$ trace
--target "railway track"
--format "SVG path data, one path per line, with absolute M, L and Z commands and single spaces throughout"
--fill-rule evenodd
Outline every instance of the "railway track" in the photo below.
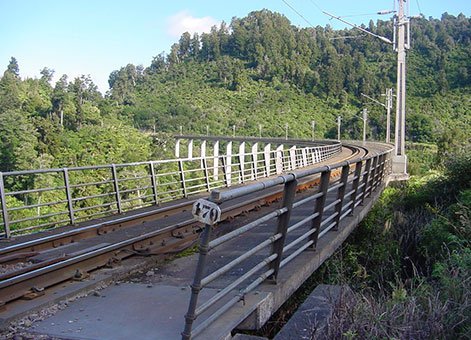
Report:
M 190 209 L 195 199 L 190 199 L 173 205 L 86 226 L 30 240 L 0 249 L 0 267 L 12 266 L 13 270 L 5 271 L 0 276 L 0 306 L 6 306 L 22 298 L 33 299 L 44 294 L 45 290 L 67 280 L 86 280 L 90 273 L 100 268 L 113 266 L 134 255 L 144 256 L 165 254 L 178 252 L 189 247 L 195 243 L 201 230 L 201 224 L 193 219 Z M 265 205 L 269 205 L 282 197 L 282 187 L 264 191 L 262 196 L 240 201 L 234 200 L 222 205 L 222 222 Z M 343 161 L 364 156 L 368 151 L 362 147 L 347 146 L 351 151 L 348 156 L 334 161 Z M 299 183 L 297 190 L 302 191 L 315 186 L 320 182 L 318 176 L 314 176 Z M 335 181 L 341 173 L 332 170 L 331 181 Z

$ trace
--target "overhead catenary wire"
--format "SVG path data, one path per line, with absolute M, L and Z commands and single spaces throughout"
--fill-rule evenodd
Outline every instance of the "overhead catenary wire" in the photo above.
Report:
M 416 0 L 416 3 L 420 14 L 424 14 L 423 13 L 420 6 L 419 1 L 420 0 Z
M 355 17 L 366 16 L 378 15 L 378 13 L 376 12 L 372 13 L 368 13 L 358 14 L 344 15 L 338 16 L 341 18 Z
M 299 12 L 290 4 L 285 0 L 281 0 L 289 7 L 299 16 L 307 23 L 308 23 L 309 26 L 313 27 L 315 26 L 311 23 Z
M 356 39 L 365 37 L 365 35 L 361 34 L 359 35 L 352 35 L 344 36 L 332 37 L 328 39 L 330 40 L 347 39 Z
M 321 7 L 316 3 L 312 0 L 309 1 L 318 9 L 318 10 L 322 12 L 323 11 Z

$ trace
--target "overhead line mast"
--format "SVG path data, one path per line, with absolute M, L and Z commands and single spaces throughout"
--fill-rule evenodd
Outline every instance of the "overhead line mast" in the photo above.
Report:
M 407 157 L 405 153 L 405 112 L 406 108 L 405 104 L 406 98 L 406 51 L 410 46 L 410 30 L 408 12 L 407 15 L 405 6 L 406 0 L 398 0 L 398 10 L 394 17 L 394 28 L 393 41 L 385 37 L 380 36 L 365 29 L 357 25 L 348 22 L 340 17 L 336 16 L 324 11 L 323 13 L 346 24 L 375 37 L 385 42 L 393 45 L 394 49 L 397 53 L 397 78 L 396 115 L 395 138 L 395 154 L 393 158 L 393 167 L 392 165 L 393 174 L 399 179 L 408 179 L 407 168 Z M 377 14 L 386 14 L 393 13 L 396 11 L 381 11 Z
M 403 174 L 407 176 L 407 157 L 405 153 L 405 131 L 406 97 L 406 50 L 410 48 L 410 29 L 408 16 L 406 16 L 404 7 L 406 0 L 398 0 L 399 5 L 397 14 L 394 18 L 395 25 L 394 35 L 395 49 L 397 53 L 397 67 L 396 114 L 395 137 L 395 156 L 393 160 L 393 173 Z

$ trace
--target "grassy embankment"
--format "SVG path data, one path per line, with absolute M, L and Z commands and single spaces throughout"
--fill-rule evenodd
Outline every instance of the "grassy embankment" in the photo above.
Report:
M 348 285 L 353 291 L 353 298 L 340 306 L 335 312 L 328 334 L 328 338 L 363 339 L 379 338 L 392 339 L 471 338 L 470 314 L 471 308 L 471 170 L 471 148 L 465 148 L 437 163 L 437 150 L 435 146 L 420 144 L 409 148 L 410 171 L 413 177 L 407 183 L 392 185 L 385 190 L 380 200 L 370 213 L 334 256 L 319 269 L 281 309 L 261 332 L 268 337 L 274 335 L 309 293 L 320 283 Z

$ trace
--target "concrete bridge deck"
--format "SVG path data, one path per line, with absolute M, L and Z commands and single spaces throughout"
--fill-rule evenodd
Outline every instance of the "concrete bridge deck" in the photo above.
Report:
M 91 295 L 73 302 L 64 310 L 34 326 L 34 332 L 64 339 L 127 339 L 131 338 L 150 339 L 179 339 L 184 321 L 183 316 L 187 310 L 190 292 L 189 284 L 192 280 L 197 261 L 198 255 L 193 255 L 178 259 L 154 269 L 152 275 L 140 277 L 130 282 L 113 285 L 102 290 L 98 296 Z M 233 329 L 259 329 L 268 319 L 305 280 L 338 248 L 369 210 L 383 188 L 378 188 L 357 210 L 355 216 L 348 217 L 342 221 L 338 231 L 330 231 L 324 238 L 320 239 L 316 250 L 306 251 L 281 270 L 276 285 L 269 282 L 264 283 L 199 335 L 195 339 L 228 339 Z M 208 271 L 218 268 L 273 234 L 277 221 L 273 219 L 254 229 L 248 234 L 230 241 L 209 254 Z M 234 278 L 243 274 L 263 257 L 268 255 L 268 250 L 251 257 L 248 262 L 227 273 L 203 290 L 199 300 L 203 302 L 228 285 Z M 305 204 L 292 217 L 293 225 L 312 211 L 312 204 Z M 292 240 L 307 230 L 301 228 L 288 237 Z M 332 192 L 327 199 L 326 205 L 336 198 Z M 206 315 L 202 314 L 196 321 L 195 325 L 204 320 Z M 235 291 L 226 300 L 239 292 Z M 208 310 L 206 314 L 213 312 Z
M 278 269 L 276 283 L 270 280 L 261 280 L 259 286 L 241 295 L 241 287 L 234 288 L 224 297 L 199 315 L 193 324 L 192 339 L 229 339 L 234 329 L 258 329 L 319 266 L 335 251 L 369 210 L 382 191 L 390 164 L 388 160 L 389 146 L 372 144 L 369 156 L 361 152 L 353 161 L 340 163 L 353 148 L 325 161 L 325 164 L 337 164 L 332 168 L 319 163 L 310 167 L 294 169 L 296 154 L 288 164 L 293 172 L 280 175 L 277 168 L 276 175 L 253 185 L 242 182 L 239 186 L 218 190 L 224 192 L 245 192 L 247 187 L 262 188 L 251 191 L 250 195 L 236 194 L 234 201 L 245 201 L 271 191 L 276 187 L 284 186 L 283 198 L 279 208 L 277 203 L 246 216 L 238 217 L 230 223 L 221 223 L 216 230 L 223 229 L 238 230 L 274 210 L 278 211 L 276 215 L 246 232 L 211 250 L 203 275 L 209 275 L 248 253 L 263 243 L 280 234 L 280 220 L 287 216 L 286 228 L 299 225 L 289 233 L 285 228 L 283 239 L 287 251 L 283 249 L 278 258 L 289 264 Z M 193 289 L 189 287 L 199 262 L 197 253 L 146 270 L 141 276 L 137 276 L 70 303 L 67 307 L 49 318 L 32 325 L 30 331 L 37 335 L 66 339 L 127 339 L 137 337 L 141 339 L 179 339 L 184 325 L 184 317 Z M 243 275 L 248 273 L 273 255 L 276 247 L 273 238 L 272 246 L 264 248 L 233 267 L 205 286 L 199 295 L 199 305 L 203 304 L 225 289 Z M 287 200 L 290 183 L 316 183 L 314 188 L 293 195 L 295 210 Z M 313 230 L 317 244 L 315 248 L 303 248 L 294 241 L 312 235 Z M 275 150 L 272 165 L 282 160 L 282 154 Z M 322 211 L 318 216 L 318 227 L 314 227 L 315 209 Z M 307 151 L 299 154 L 302 163 L 307 164 Z M 253 275 L 265 275 L 261 266 Z M 217 203 L 223 206 L 232 199 L 224 199 Z M 91 280 L 99 279 L 101 274 L 92 274 Z M 226 311 L 213 320 L 222 308 Z M 232 307 L 225 309 L 228 301 Z M 298 203 L 306 199 L 311 199 L 302 204 Z M 228 164 L 223 162 L 223 169 Z M 349 213 L 354 208 L 355 214 Z M 250 286 L 254 283 L 244 282 Z

